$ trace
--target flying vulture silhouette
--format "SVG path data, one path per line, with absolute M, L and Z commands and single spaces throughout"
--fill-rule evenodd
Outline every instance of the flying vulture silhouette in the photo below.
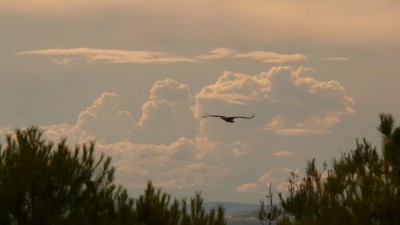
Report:
M 202 118 L 211 117 L 218 117 L 223 120 L 229 123 L 233 123 L 235 122 L 234 120 L 238 118 L 243 119 L 250 119 L 254 118 L 254 113 L 251 117 L 237 116 L 231 116 L 231 117 L 220 115 L 211 115 L 207 114 L 207 115 L 202 116 Z

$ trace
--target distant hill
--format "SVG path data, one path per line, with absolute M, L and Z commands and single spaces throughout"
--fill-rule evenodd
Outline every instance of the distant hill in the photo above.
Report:
M 212 207 L 215 207 L 219 204 L 224 206 L 225 208 L 225 213 L 227 217 L 227 219 L 228 225 L 261 225 L 261 223 L 258 219 L 258 211 L 260 206 L 257 204 L 231 203 L 233 202 L 208 202 L 204 204 L 205 208 L 208 209 Z

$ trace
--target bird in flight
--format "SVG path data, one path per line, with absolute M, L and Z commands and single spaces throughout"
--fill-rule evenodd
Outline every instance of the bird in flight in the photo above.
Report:
M 245 119 L 250 119 L 254 118 L 254 113 L 251 117 L 237 116 L 231 116 L 231 117 L 220 115 L 211 115 L 207 114 L 207 115 L 202 116 L 202 118 L 211 117 L 218 117 L 223 120 L 229 123 L 233 123 L 235 122 L 234 120 L 238 118 Z

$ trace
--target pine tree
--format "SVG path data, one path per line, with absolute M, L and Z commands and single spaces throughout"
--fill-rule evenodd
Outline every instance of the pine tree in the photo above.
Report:
M 382 150 L 380 154 L 376 147 L 372 147 L 370 143 L 364 139 L 362 142 L 356 141 L 356 148 L 348 153 L 342 153 L 340 159 L 333 159 L 331 170 L 325 162 L 323 171 L 317 171 L 315 159 L 307 162 L 306 175 L 301 179 L 293 172 L 289 178 L 288 196 L 284 197 L 281 193 L 279 195 L 283 212 L 277 224 L 322 224 L 326 225 L 335 224 L 372 225 L 400 224 L 400 126 L 395 127 L 393 116 L 381 113 L 379 130 L 382 135 Z
M 170 194 L 162 192 L 161 188 L 156 189 L 149 181 L 144 193 L 135 202 L 128 194 L 127 190 L 113 182 L 115 169 L 111 165 L 111 158 L 101 154 L 96 159 L 94 142 L 77 146 L 72 150 L 66 145 L 66 139 L 62 139 L 57 145 L 43 138 L 43 131 L 36 127 L 31 127 L 24 130 L 18 129 L 13 133 L 6 136 L 6 144 L 4 148 L 0 147 L 0 225 L 30 224 L 51 225 L 73 225 L 77 224 L 86 225 L 213 225 L 226 225 L 223 206 L 212 208 L 208 213 L 205 209 L 200 192 L 190 199 L 190 207 L 188 211 L 186 199 L 179 200 L 171 198 Z
M 154 225 L 226 225 L 226 221 L 224 215 L 224 208 L 220 206 L 210 209 L 208 213 L 204 206 L 204 200 L 201 196 L 201 192 L 197 192 L 190 200 L 190 206 L 188 210 L 188 204 L 186 199 L 179 200 L 175 199 L 172 200 L 170 195 L 162 192 L 160 188 L 156 189 L 152 184 L 150 180 L 143 196 L 142 194 L 136 202 L 136 216 L 139 224 Z
M 24 130 L 17 129 L 14 134 L 6 135 L 6 148 L 0 148 L 0 224 L 43 224 L 128 224 L 122 222 L 122 217 L 127 218 L 133 216 L 133 202 L 127 195 L 126 190 L 113 183 L 115 169 L 111 166 L 111 158 L 101 154 L 97 160 L 94 153 L 94 141 L 88 145 L 76 146 L 74 151 L 70 150 L 66 143 L 66 139 L 62 139 L 56 146 L 50 141 L 46 141 L 43 137 L 43 132 L 37 127 L 31 127 Z

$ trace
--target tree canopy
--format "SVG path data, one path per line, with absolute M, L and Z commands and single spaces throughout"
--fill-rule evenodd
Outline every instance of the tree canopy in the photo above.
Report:
M 150 181 L 145 192 L 136 201 L 128 195 L 127 190 L 121 186 L 114 183 L 114 168 L 111 164 L 111 158 L 101 154 L 96 158 L 94 141 L 88 144 L 76 145 L 74 150 L 70 150 L 64 138 L 56 144 L 43 138 L 43 131 L 36 127 L 30 127 L 24 130 L 18 129 L 13 133 L 6 135 L 6 144 L 4 148 L 0 145 L 0 224 L 5 225 L 22 224 L 27 225 L 32 224 L 51 225 L 49 224 L 117 225 L 140 224 L 149 225 L 153 224 L 162 225 L 225 225 L 224 210 L 221 206 L 213 208 L 208 212 L 203 208 L 203 199 L 199 192 L 192 198 L 190 208 L 187 208 L 186 200 L 179 201 L 175 199 L 171 202 L 171 196 L 155 188 Z
M 203 205 L 204 200 L 201 196 L 201 192 L 197 192 L 194 197 L 190 198 L 190 205 L 185 198 L 180 200 L 174 198 L 173 201 L 168 193 L 163 193 L 161 189 L 156 189 L 151 182 L 148 182 L 145 192 L 136 202 L 136 212 L 137 220 L 140 224 L 153 225 L 160 225 L 158 224 L 167 225 L 226 225 L 226 221 L 224 215 L 224 208 L 220 205 L 215 208 L 211 208 L 208 213 Z
M 380 152 L 366 140 L 356 142 L 356 148 L 347 153 L 343 152 L 339 159 L 333 159 L 331 169 L 325 162 L 322 171 L 318 171 L 314 159 L 307 163 L 305 176 L 300 179 L 298 175 L 292 173 L 289 178 L 288 196 L 284 197 L 280 192 L 279 196 L 281 203 L 281 215 L 277 217 L 278 224 L 325 224 L 358 224 L 362 225 L 387 224 L 400 224 L 400 126 L 395 127 L 393 116 L 387 114 L 380 114 L 380 124 L 378 128 L 382 136 L 382 151 Z M 265 216 L 266 208 L 260 208 L 260 221 L 269 221 Z
M 94 142 L 80 146 L 76 146 L 74 151 L 70 150 L 66 143 L 66 139 L 61 140 L 55 147 L 53 142 L 44 140 L 42 131 L 35 126 L 24 130 L 17 129 L 14 134 L 8 134 L 6 138 L 7 146 L 1 149 L 0 156 L 0 224 L 119 224 L 120 216 L 124 213 L 132 214 L 123 210 L 132 208 L 133 202 L 129 199 L 125 189 L 114 184 L 114 169 L 110 163 L 112 159 L 101 154 L 97 160 L 94 153 Z

